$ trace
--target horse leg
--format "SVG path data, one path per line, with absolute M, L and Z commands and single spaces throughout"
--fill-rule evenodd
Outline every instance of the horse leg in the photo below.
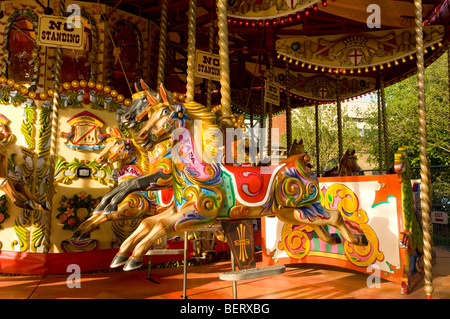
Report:
M 125 180 L 120 184 L 104 196 L 99 204 L 93 211 L 93 215 L 100 214 L 101 214 L 106 207 L 114 196 L 123 190 L 132 180 Z
M 110 265 L 111 268 L 116 268 L 121 266 L 125 264 L 128 259 L 129 254 L 139 242 L 143 240 L 145 236 L 147 236 L 155 226 L 155 224 L 164 218 L 176 213 L 176 207 L 172 207 L 159 214 L 148 217 L 141 222 L 138 227 L 120 246 L 119 251 L 113 259 Z
M 11 180 L 6 178 L 0 177 L 0 189 L 4 191 L 7 196 L 12 200 L 15 205 L 21 208 L 28 210 L 35 210 L 36 208 L 34 201 L 30 200 L 26 200 L 22 194 L 16 191 L 16 190 L 12 181 Z
M 142 257 L 150 248 L 154 242 L 165 235 L 169 236 L 175 233 L 178 233 L 186 231 L 194 230 L 199 227 L 213 223 L 217 216 L 201 217 L 199 214 L 195 214 L 196 210 L 192 207 L 191 207 L 168 217 L 169 218 L 160 219 L 148 235 L 143 238 L 136 246 L 132 254 L 126 263 L 123 269 L 126 271 L 138 268 L 142 265 Z M 191 213 L 195 218 L 190 217 Z
M 36 195 L 32 194 L 30 190 L 27 186 L 23 181 L 18 181 L 12 180 L 12 184 L 14 188 L 17 192 L 21 194 L 30 202 L 31 202 L 38 207 L 35 208 L 39 209 L 43 209 L 44 210 L 49 211 L 49 206 L 48 202 L 46 202 L 40 203 L 39 200 Z
M 154 174 L 150 175 L 144 175 L 133 179 L 123 187 L 120 192 L 117 192 L 111 199 L 108 205 L 104 209 L 104 213 L 110 214 L 118 210 L 118 205 L 131 193 L 135 191 L 157 190 L 165 188 L 157 184 L 160 178 L 165 179 L 171 176 L 159 171 Z
M 332 245 L 336 244 L 340 244 L 342 242 L 341 239 L 337 233 L 330 234 L 322 225 L 318 225 L 310 224 L 310 225 L 316 233 L 321 240 L 327 243 Z M 295 216 L 294 214 L 284 214 L 280 215 L 276 215 L 280 220 L 290 224 L 297 225 L 299 225 L 299 221 Z
M 97 228 L 98 225 L 106 221 L 107 221 L 107 217 L 105 215 L 101 214 L 96 214 L 91 216 L 86 220 L 78 226 L 71 238 L 73 240 L 75 240 L 80 241 L 84 239 L 89 238 L 90 234 L 93 230 Z M 96 225 L 95 228 L 91 225 Z
M 330 218 L 328 222 L 332 226 L 336 227 L 345 239 L 347 241 L 357 246 L 368 246 L 368 240 L 364 234 L 356 234 L 348 228 L 344 221 L 344 219 L 338 210 L 332 210 L 324 208 L 327 213 L 329 214 Z
M 145 195 L 137 193 L 133 193 L 123 201 L 119 206 L 117 212 L 110 214 L 100 214 L 92 215 L 89 219 L 84 222 L 76 229 L 72 238 L 78 238 L 78 240 L 82 240 L 88 238 L 93 231 L 98 228 L 99 225 L 107 221 L 112 221 L 120 219 L 124 219 L 128 220 L 133 219 L 138 219 L 146 215 L 154 214 L 155 208 L 145 197 Z

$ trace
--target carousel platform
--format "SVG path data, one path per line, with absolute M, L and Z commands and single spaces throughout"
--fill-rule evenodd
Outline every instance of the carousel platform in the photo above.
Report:
M 160 299 L 182 299 L 183 283 L 183 267 L 152 269 L 152 278 L 155 282 L 147 280 L 147 270 L 82 273 L 80 281 L 80 288 L 68 288 L 66 275 L 42 276 L 43 277 L 0 275 L 0 298 L 5 299 Z M 366 283 L 369 275 L 329 266 L 298 264 L 287 265 L 285 273 L 276 276 L 238 281 L 237 286 L 237 295 L 238 299 L 360 299 L 426 299 L 422 280 L 409 295 L 400 294 L 400 285 L 392 282 L 381 280 L 378 287 L 369 288 Z M 187 274 L 187 293 L 188 299 L 232 299 L 232 282 L 219 280 L 219 274 L 230 271 L 230 261 L 224 260 L 198 266 L 189 266 Z M 436 247 L 436 262 L 433 268 L 433 280 L 434 288 L 433 299 L 450 299 L 450 252 Z

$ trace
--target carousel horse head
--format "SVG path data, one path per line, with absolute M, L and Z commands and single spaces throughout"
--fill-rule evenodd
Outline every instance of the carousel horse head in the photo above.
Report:
M 308 154 L 308 153 L 305 149 L 304 145 L 303 144 L 303 139 L 297 142 L 297 139 L 295 139 L 292 144 L 288 152 L 288 157 L 290 156 L 302 154 Z M 312 164 L 308 162 L 306 165 L 308 168 L 312 169 Z
M 132 102 L 130 106 L 120 117 L 120 124 L 124 125 L 127 128 L 133 128 L 137 123 L 136 116 L 144 111 L 148 105 L 147 95 L 146 92 L 149 91 L 155 94 L 143 80 L 140 80 L 140 82 L 136 82 L 135 85 L 136 93 L 132 95 Z
M 355 150 L 351 151 L 351 153 L 348 149 L 345 154 L 342 157 L 339 164 L 339 176 L 355 176 L 360 174 L 361 170 L 361 169 L 357 163 L 357 159 L 355 154 Z
M 130 156 L 132 148 L 131 140 L 125 137 L 116 127 L 111 127 L 113 128 L 109 128 L 108 132 L 110 136 L 107 140 L 105 146 L 99 155 L 95 160 L 99 164 L 103 167 L 118 161 L 122 161 L 126 159 Z
M 148 120 L 137 134 L 135 134 L 134 138 L 137 144 L 144 148 L 151 148 L 151 146 L 165 139 L 170 138 L 174 119 L 179 114 L 175 111 L 182 108 L 182 103 L 175 103 L 171 94 L 161 85 L 159 95 L 147 90 L 147 100 L 149 104 L 141 113 L 136 116 L 136 121 L 140 122 L 147 116 Z
M 203 158 L 209 163 L 213 161 L 218 162 L 222 161 L 223 151 L 223 142 L 221 138 L 218 138 L 222 133 L 217 123 L 217 116 L 205 106 L 195 102 L 181 102 L 176 99 L 161 84 L 159 96 L 162 100 L 156 101 L 149 91 L 147 95 L 150 105 L 138 118 L 148 115 L 148 120 L 141 129 L 134 137 L 134 141 L 142 148 L 151 149 L 155 145 L 166 139 L 173 138 L 175 144 L 185 138 L 192 139 L 194 137 L 200 141 L 203 148 L 202 153 Z M 173 132 L 176 136 L 171 136 Z M 189 137 L 185 134 L 191 135 Z
M 296 155 L 300 154 L 307 153 L 304 147 L 303 143 L 303 139 L 302 139 L 298 142 L 297 143 L 297 139 L 295 139 L 292 144 L 289 150 L 288 151 L 288 156 Z

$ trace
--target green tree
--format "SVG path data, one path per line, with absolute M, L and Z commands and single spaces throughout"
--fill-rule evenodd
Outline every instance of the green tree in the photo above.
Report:
M 449 110 L 447 52 L 426 69 L 425 74 L 427 139 L 428 143 L 427 150 L 431 165 L 450 165 L 450 115 Z M 393 85 L 385 88 L 386 113 L 387 121 L 390 157 L 393 164 L 394 154 L 400 146 L 407 145 L 410 149 L 410 160 L 412 166 L 419 166 L 419 126 L 417 80 L 417 74 Z M 378 163 L 378 116 L 376 105 L 372 111 L 367 111 L 364 115 L 371 127 L 367 132 L 365 139 L 370 153 L 369 162 Z
M 324 104 L 319 106 L 319 143 L 320 169 L 324 170 L 327 163 L 331 160 L 337 161 L 338 155 L 338 141 L 337 118 L 336 104 Z M 317 170 L 316 155 L 316 140 L 315 117 L 315 106 L 310 106 L 296 109 L 292 111 L 292 140 L 298 140 L 303 139 L 304 148 L 312 156 L 311 163 L 314 166 L 313 170 Z M 363 146 L 356 123 L 349 116 L 345 105 L 342 105 L 343 137 L 343 151 L 345 152 L 347 149 L 359 151 Z M 286 133 L 281 138 L 281 143 L 286 145 Z

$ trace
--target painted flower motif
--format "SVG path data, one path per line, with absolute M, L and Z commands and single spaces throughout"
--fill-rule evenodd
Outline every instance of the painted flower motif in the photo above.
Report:
M 100 202 L 102 198 L 100 197 L 96 198 L 92 198 L 91 195 L 82 192 L 74 195 L 71 199 L 63 195 L 60 202 L 61 206 L 57 209 L 60 213 L 55 216 L 63 225 L 63 229 L 71 230 L 75 230 L 79 225 L 90 217 L 93 210 Z
M 82 200 L 83 200 L 89 195 L 83 192 L 82 192 L 78 194 L 78 197 Z
M 173 121 L 177 121 L 179 124 L 178 128 L 179 127 L 184 127 L 186 122 L 186 121 L 190 119 L 188 115 L 186 114 L 185 113 L 185 109 L 183 105 L 181 104 L 176 104 L 175 107 L 175 109 L 171 116 L 171 118 Z
M 69 216 L 73 216 L 74 214 L 74 208 L 67 208 L 67 211 L 66 209 L 65 214 Z

